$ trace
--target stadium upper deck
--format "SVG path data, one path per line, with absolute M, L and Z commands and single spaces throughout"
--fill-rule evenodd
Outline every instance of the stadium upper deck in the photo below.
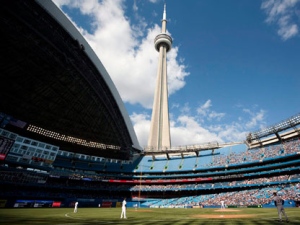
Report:
M 299 129 L 300 121 L 300 114 L 298 114 L 294 116 L 274 125 L 268 127 L 262 130 L 257 131 L 249 134 L 247 137 L 246 142 L 250 149 L 267 145 L 284 141 L 289 139 L 295 137 L 299 136 L 300 132 L 300 127 Z

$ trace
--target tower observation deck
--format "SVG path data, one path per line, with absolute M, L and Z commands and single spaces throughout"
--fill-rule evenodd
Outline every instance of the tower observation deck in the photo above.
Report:
M 157 74 L 156 86 L 153 105 L 151 123 L 150 132 L 148 142 L 148 150 L 166 150 L 170 149 L 171 145 L 170 130 L 169 120 L 168 97 L 167 69 L 167 52 L 169 52 L 172 46 L 172 40 L 171 36 L 166 33 L 166 26 L 167 22 L 166 17 L 166 5 L 164 5 L 164 9 L 162 23 L 162 28 L 161 33 L 157 35 L 154 41 L 155 49 L 159 52 L 159 56 Z

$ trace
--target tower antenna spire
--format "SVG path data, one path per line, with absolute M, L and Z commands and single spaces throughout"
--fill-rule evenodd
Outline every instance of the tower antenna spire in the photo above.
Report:
M 164 7 L 163 16 L 163 20 L 166 20 L 166 3 L 164 3 Z

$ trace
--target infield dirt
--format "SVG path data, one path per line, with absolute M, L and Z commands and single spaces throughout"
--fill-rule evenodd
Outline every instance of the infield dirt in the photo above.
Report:
M 218 209 L 213 211 L 218 212 L 222 212 L 225 214 L 202 214 L 194 215 L 191 217 L 198 218 L 217 218 L 224 219 L 241 218 L 250 218 L 255 217 L 255 215 L 247 214 L 227 214 L 226 216 L 226 212 L 238 212 L 242 210 L 230 209 Z

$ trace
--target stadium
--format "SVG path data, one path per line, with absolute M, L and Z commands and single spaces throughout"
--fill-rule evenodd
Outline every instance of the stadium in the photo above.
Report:
M 49 210 L 49 215 L 55 215 L 53 210 L 62 209 L 65 216 L 62 221 L 50 222 L 64 224 L 70 222 L 69 218 L 82 219 L 82 224 L 94 224 L 123 223 L 111 219 L 113 213 L 118 220 L 122 199 L 127 198 L 128 218 L 136 218 L 136 224 L 173 223 L 172 216 L 188 211 L 188 217 L 192 219 L 181 222 L 180 218 L 175 219 L 176 224 L 201 224 L 210 221 L 211 224 L 226 224 L 225 218 L 235 219 L 231 224 L 272 224 L 277 217 L 276 210 L 263 221 L 253 215 L 253 221 L 242 223 L 244 218 L 257 212 L 246 211 L 237 216 L 238 212 L 249 208 L 261 210 L 274 208 L 273 193 L 277 191 L 283 198 L 292 224 L 299 224 L 300 188 L 300 113 L 263 129 L 251 132 L 243 142 L 232 142 L 228 143 L 208 142 L 197 145 L 175 146 L 165 149 L 150 148 L 144 149 L 140 147 L 128 114 L 118 92 L 104 66 L 79 32 L 62 12 L 50 1 L 8 1 L 1 8 L 1 26 L 3 30 L 1 46 L 0 121 L 0 213 L 5 223 L 11 222 L 15 224 L 32 224 L 32 221 L 13 220 L 17 208 L 28 209 L 32 208 L 32 214 L 41 208 Z M 86 213 L 71 215 L 75 202 L 79 202 L 79 208 Z M 223 200 L 225 203 L 227 212 L 217 212 Z M 88 218 L 88 210 L 98 210 Z M 102 223 L 98 219 L 97 214 L 103 214 Z M 148 217 L 157 217 L 157 222 Z M 218 213 L 214 213 L 204 210 L 213 210 Z

